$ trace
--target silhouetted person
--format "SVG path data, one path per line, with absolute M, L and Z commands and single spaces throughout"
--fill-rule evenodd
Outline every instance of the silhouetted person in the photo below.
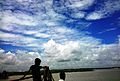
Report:
M 59 75 L 60 76 L 60 80 L 58 81 L 65 81 L 65 78 L 66 76 L 64 71 L 61 71 Z
M 0 79 L 2 79 L 2 73 L 0 71 Z
M 46 67 L 44 71 L 44 72 L 43 76 L 44 74 L 43 79 L 45 81 L 54 81 L 54 77 L 53 79 L 52 74 L 50 70 L 49 71 L 49 67 Z
M 2 79 L 8 79 L 8 73 L 5 71 L 3 71 L 2 74 Z
M 35 59 L 35 64 L 31 66 L 28 72 L 32 71 L 30 72 L 32 72 L 33 80 L 34 81 L 42 81 L 41 75 L 42 75 L 41 69 L 44 68 L 48 67 L 46 66 L 40 66 L 41 62 L 42 61 L 38 58 Z M 23 78 L 28 74 L 26 74 L 21 78 Z

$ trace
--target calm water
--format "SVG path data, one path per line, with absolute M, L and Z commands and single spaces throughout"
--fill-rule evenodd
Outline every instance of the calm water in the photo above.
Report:
M 66 81 L 120 81 L 120 69 L 109 69 L 105 70 L 99 70 L 88 72 L 70 72 L 66 73 Z M 13 79 L 15 79 L 20 77 L 22 76 L 12 76 L 8 79 L 10 80 L 0 80 L 1 81 L 9 81 Z M 59 75 L 60 74 L 56 73 L 54 74 L 53 75 L 53 76 L 55 80 L 56 81 L 58 81 L 59 77 Z M 26 80 L 22 80 L 25 81 L 32 81 L 32 79 L 28 79 Z

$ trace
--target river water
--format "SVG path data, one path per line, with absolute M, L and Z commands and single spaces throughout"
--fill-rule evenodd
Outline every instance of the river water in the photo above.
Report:
M 66 80 L 64 81 L 120 81 L 120 69 L 105 69 L 101 70 L 98 70 L 86 72 L 66 72 Z M 10 81 L 11 80 L 20 78 L 22 76 L 10 76 L 8 80 L 0 80 L 1 81 Z M 53 76 L 55 80 L 56 81 L 60 80 L 59 79 L 59 73 L 54 73 Z M 27 79 L 25 80 L 21 80 L 24 81 L 32 81 L 32 79 Z

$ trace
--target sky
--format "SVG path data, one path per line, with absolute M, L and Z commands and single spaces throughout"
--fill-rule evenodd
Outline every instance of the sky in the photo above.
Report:
M 42 61 L 42 66 L 46 65 L 53 69 L 87 68 L 91 68 L 112 67 L 120 67 L 120 4 L 120 0 L 0 0 L 0 71 L 6 70 L 9 71 L 24 71 L 28 70 L 31 65 L 34 64 L 34 59 L 39 57 Z

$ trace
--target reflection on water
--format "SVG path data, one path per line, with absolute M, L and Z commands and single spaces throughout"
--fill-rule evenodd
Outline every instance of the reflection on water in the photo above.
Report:
M 99 70 L 87 72 L 67 72 L 66 75 L 67 73 L 66 81 L 120 81 L 120 69 L 108 69 L 106 70 Z M 0 80 L 1 81 L 10 81 L 11 80 L 20 78 L 22 76 L 11 76 L 11 78 L 10 76 L 8 80 Z M 53 76 L 55 80 L 56 81 L 60 80 L 59 79 L 59 75 L 60 74 L 56 73 L 54 74 L 53 75 Z M 28 79 L 26 80 L 22 80 L 25 81 L 32 81 L 32 79 Z

